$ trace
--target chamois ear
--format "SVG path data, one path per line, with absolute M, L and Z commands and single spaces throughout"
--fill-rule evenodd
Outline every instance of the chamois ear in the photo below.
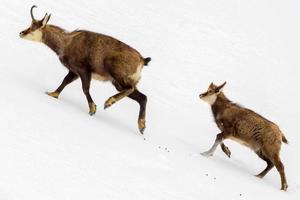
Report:
M 216 91 L 218 92 L 222 92 L 223 89 L 227 82 L 225 81 L 222 85 L 218 86 Z
M 48 22 L 51 16 L 51 14 L 48 15 L 47 12 L 42 20 L 42 28 L 44 28 Z
M 209 88 L 213 88 L 214 84 L 212 81 L 211 84 L 210 83 Z

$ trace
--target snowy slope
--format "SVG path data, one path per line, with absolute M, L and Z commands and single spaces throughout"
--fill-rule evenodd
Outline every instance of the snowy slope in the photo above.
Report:
M 145 1 L 131 0 L 94 1 L 66 0 L 56 1 L 2 0 L 0 7 L 1 44 L 0 81 L 1 100 L 0 133 L 0 200 L 29 199 L 57 200 L 64 199 L 162 200 L 229 199 L 300 199 L 300 178 L 299 167 L 300 138 L 297 125 L 300 118 L 298 89 L 300 73 L 299 66 L 300 29 L 298 25 L 300 2 L 296 0 L 281 1 L 277 0 L 228 1 L 204 0 Z M 18 37 L 18 33 L 30 25 L 29 8 L 37 3 L 36 16 L 41 17 L 47 12 L 53 13 L 49 23 L 58 25 L 68 30 L 83 28 L 111 35 L 129 44 L 139 50 L 144 57 L 151 56 L 153 60 L 144 70 L 139 87 L 148 97 L 147 128 L 144 137 L 137 132 L 138 104 L 126 98 L 107 110 L 102 110 L 103 102 L 117 91 L 108 83 L 92 82 L 91 94 L 98 105 L 98 112 L 92 118 L 88 114 L 88 107 L 79 82 L 73 83 L 65 89 L 59 100 L 48 97 L 44 92 L 54 90 L 60 83 L 67 72 L 61 65 L 55 55 L 44 45 L 23 40 Z M 235 143 L 226 141 L 232 152 L 232 158 L 228 159 L 219 149 L 213 158 L 202 157 L 199 153 L 208 149 L 213 142 L 218 131 L 213 122 L 209 106 L 198 99 L 198 94 L 206 89 L 211 81 L 218 83 L 227 80 L 225 91 L 228 97 L 258 112 L 277 123 L 290 141 L 290 145 L 283 145 L 281 153 L 289 184 L 288 193 L 280 191 L 280 178 L 275 168 L 262 180 L 253 177 L 266 166 L 254 153 Z

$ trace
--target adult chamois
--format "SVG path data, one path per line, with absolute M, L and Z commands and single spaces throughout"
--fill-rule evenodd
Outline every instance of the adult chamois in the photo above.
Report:
M 230 101 L 224 94 L 222 90 L 226 83 L 226 82 L 221 85 L 217 86 L 211 83 L 207 91 L 199 95 L 200 98 L 211 105 L 212 112 L 216 123 L 221 132 L 217 136 L 215 142 L 209 151 L 202 153 L 202 155 L 207 156 L 212 156 L 218 145 L 220 144 L 225 154 L 230 157 L 231 152 L 228 147 L 225 146 L 223 142 L 226 139 L 231 139 L 240 143 L 241 144 L 246 146 L 253 150 L 257 155 L 267 163 L 267 167 L 260 173 L 256 177 L 263 178 L 275 165 L 281 177 L 281 190 L 286 191 L 288 187 L 283 164 L 282 163 L 279 156 L 281 147 L 281 142 L 289 143 L 277 125 L 251 110 L 242 107 Z
M 32 21 L 30 27 L 20 33 L 20 37 L 29 40 L 44 43 L 54 51 L 58 56 L 60 61 L 69 71 L 59 87 L 53 92 L 46 93 L 52 97 L 58 98 L 64 88 L 79 77 L 82 83 L 82 88 L 88 102 L 90 115 L 96 114 L 96 106 L 89 92 L 91 79 L 106 81 L 111 81 L 119 93 L 107 99 L 103 107 L 106 109 L 124 97 L 128 97 L 138 102 L 140 106 L 138 125 L 140 132 L 143 134 L 145 127 L 145 114 L 147 97 L 137 89 L 137 85 L 141 77 L 141 73 L 143 66 L 148 64 L 152 58 L 143 58 L 138 51 L 118 40 L 109 36 L 85 30 L 76 30 L 72 32 L 68 32 L 57 26 L 47 24 L 51 16 L 46 13 L 43 19 L 39 20 L 35 19 L 33 14 L 33 10 L 36 6 L 31 7 L 30 12 Z

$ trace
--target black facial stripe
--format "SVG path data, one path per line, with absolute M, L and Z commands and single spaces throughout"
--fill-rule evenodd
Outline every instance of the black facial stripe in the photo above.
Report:
M 201 96 L 202 97 L 203 97 L 207 96 L 208 92 L 204 92 L 206 93 L 202 93 Z

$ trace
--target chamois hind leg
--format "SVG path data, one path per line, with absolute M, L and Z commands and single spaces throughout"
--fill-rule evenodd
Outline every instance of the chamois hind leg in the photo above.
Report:
M 128 97 L 135 101 L 139 103 L 140 107 L 139 115 L 138 120 L 138 125 L 140 133 L 143 134 L 144 131 L 146 126 L 145 125 L 145 115 L 147 100 L 147 96 L 142 93 L 136 89 L 128 96 Z M 124 90 L 122 86 L 118 83 L 114 81 L 113 84 L 119 92 Z
M 82 84 L 82 88 L 85 95 L 87 99 L 89 106 L 89 113 L 90 115 L 94 115 L 96 112 L 96 105 L 93 100 L 89 92 L 91 79 L 91 73 L 87 72 L 82 72 L 81 74 L 80 72 L 80 76 L 79 74 Z
M 49 92 L 45 93 L 52 97 L 57 98 L 58 98 L 60 94 L 65 87 L 66 86 L 78 78 L 78 77 L 79 76 L 74 73 L 70 71 L 69 72 L 65 77 L 60 86 L 53 92 Z
M 123 98 L 128 96 L 133 93 L 136 89 L 136 85 L 138 81 L 139 80 L 135 80 L 134 74 L 137 73 L 139 63 L 136 62 L 140 62 L 140 58 L 139 57 L 137 61 L 135 58 L 128 58 L 122 55 L 118 55 L 114 57 L 106 58 L 104 61 L 104 67 L 110 74 L 113 79 L 112 83 L 116 86 L 119 92 L 118 94 L 114 95 L 107 99 L 104 105 L 104 109 L 105 109 L 111 106 L 115 103 Z
M 146 127 L 145 124 L 145 118 L 146 112 L 145 114 L 147 101 L 147 96 L 140 92 L 136 89 L 128 96 L 128 97 L 138 102 L 140 106 L 140 108 L 138 120 L 138 126 L 141 134 L 143 134 Z
M 218 145 L 222 143 L 225 138 L 225 134 L 222 132 L 223 133 L 219 133 L 217 136 L 213 145 L 208 151 L 201 153 L 201 155 L 206 156 L 206 157 L 213 156 L 214 153 Z
M 278 171 L 280 175 L 281 179 L 281 190 L 287 191 L 288 186 L 286 178 L 284 169 L 284 165 L 282 163 L 280 159 L 279 154 L 276 154 L 274 155 L 270 158 L 273 163 Z
M 274 165 L 270 159 L 265 156 L 262 152 L 263 151 L 259 151 L 255 152 L 259 157 L 267 163 L 267 167 L 260 173 L 256 175 L 256 177 L 261 178 L 263 178 L 274 166 Z

